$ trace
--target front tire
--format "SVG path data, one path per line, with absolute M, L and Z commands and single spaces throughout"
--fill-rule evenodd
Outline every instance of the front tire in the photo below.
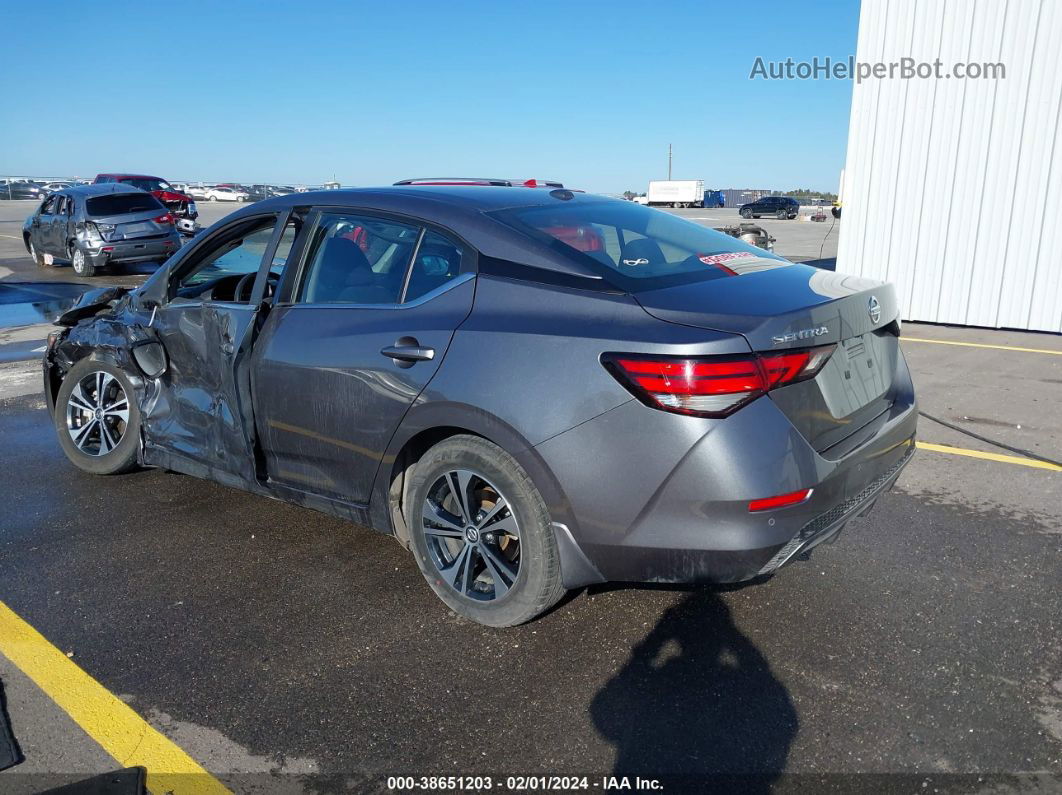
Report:
M 43 256 L 36 248 L 32 240 L 28 241 L 29 252 L 37 267 L 43 269 L 47 267 Z
M 509 627 L 529 621 L 554 605 L 563 595 L 558 551 L 545 503 L 526 472 L 512 456 L 491 442 L 475 436 L 461 435 L 448 438 L 430 449 L 417 464 L 411 484 L 407 515 L 414 556 L 431 589 L 453 612 L 490 627 Z
M 121 370 L 107 362 L 84 359 L 71 368 L 58 391 L 54 413 L 54 422 L 61 447 L 71 462 L 83 471 L 99 475 L 119 474 L 135 469 L 140 427 L 140 417 L 132 384 Z
M 789 217 L 787 212 L 783 210 L 779 210 L 776 214 L 776 218 L 779 220 L 785 220 Z
M 217 202 L 218 200 L 217 196 L 211 196 L 209 200 L 212 202 Z
M 747 219 L 752 219 L 752 213 L 749 209 L 744 209 L 740 211 L 740 217 Z

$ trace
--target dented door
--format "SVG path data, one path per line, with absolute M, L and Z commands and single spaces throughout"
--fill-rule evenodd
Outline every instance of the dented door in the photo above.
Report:
M 254 481 L 253 437 L 249 433 L 253 426 L 246 389 L 241 388 L 241 365 L 251 342 L 250 332 L 258 310 L 258 305 L 205 302 L 168 307 L 158 311 L 154 326 L 169 358 L 169 369 L 163 379 L 164 385 L 153 411 L 143 420 L 146 448 L 157 447 L 201 464 L 209 469 L 208 476 L 223 482 Z
M 289 213 L 243 221 L 227 237 L 225 228 L 200 245 L 204 252 L 184 258 L 188 265 L 175 272 L 174 297 L 156 310 L 149 326 L 165 349 L 169 363 L 153 405 L 144 414 L 145 461 L 191 472 L 224 483 L 245 486 L 256 481 L 254 424 L 247 365 L 269 275 Z M 202 288 L 202 298 L 190 297 Z

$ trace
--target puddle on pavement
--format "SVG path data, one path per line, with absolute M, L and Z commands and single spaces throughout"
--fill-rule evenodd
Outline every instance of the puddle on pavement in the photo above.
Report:
M 7 328 L 52 322 L 60 314 L 73 306 L 83 293 L 93 288 L 92 286 L 67 283 L 0 283 L 0 328 Z

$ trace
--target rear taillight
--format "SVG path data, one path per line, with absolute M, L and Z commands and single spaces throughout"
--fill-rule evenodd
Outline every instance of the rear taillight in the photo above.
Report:
M 105 240 L 104 235 L 114 231 L 114 225 L 103 224 L 99 224 L 89 221 L 85 221 L 81 226 L 80 231 L 83 237 L 93 244 L 98 244 Z
M 749 502 L 748 508 L 749 512 L 758 512 L 777 509 L 802 503 L 809 499 L 814 490 L 809 488 L 800 490 L 786 494 L 765 498 L 756 499 Z
M 173 215 L 168 212 L 153 219 L 156 223 L 161 224 L 174 224 L 174 219 Z
M 672 412 L 696 416 L 715 417 L 727 416 L 749 402 L 775 388 L 812 378 L 819 372 L 835 349 L 834 344 L 814 348 L 773 353 L 712 357 L 684 357 L 623 354 L 607 354 L 601 358 L 607 369 L 627 388 L 646 405 Z

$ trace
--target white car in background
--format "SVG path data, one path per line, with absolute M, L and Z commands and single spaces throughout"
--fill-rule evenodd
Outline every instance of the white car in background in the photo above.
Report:
M 211 186 L 204 185 L 203 183 L 185 183 L 185 187 L 182 192 L 194 199 L 199 200 L 207 200 L 207 193 L 211 188 Z
M 245 192 L 226 187 L 212 187 L 204 191 L 204 198 L 210 201 L 223 201 L 246 202 L 249 198 L 249 194 Z
M 42 185 L 42 190 L 49 194 L 56 191 L 65 189 L 73 186 L 74 182 L 64 181 L 52 181 Z

